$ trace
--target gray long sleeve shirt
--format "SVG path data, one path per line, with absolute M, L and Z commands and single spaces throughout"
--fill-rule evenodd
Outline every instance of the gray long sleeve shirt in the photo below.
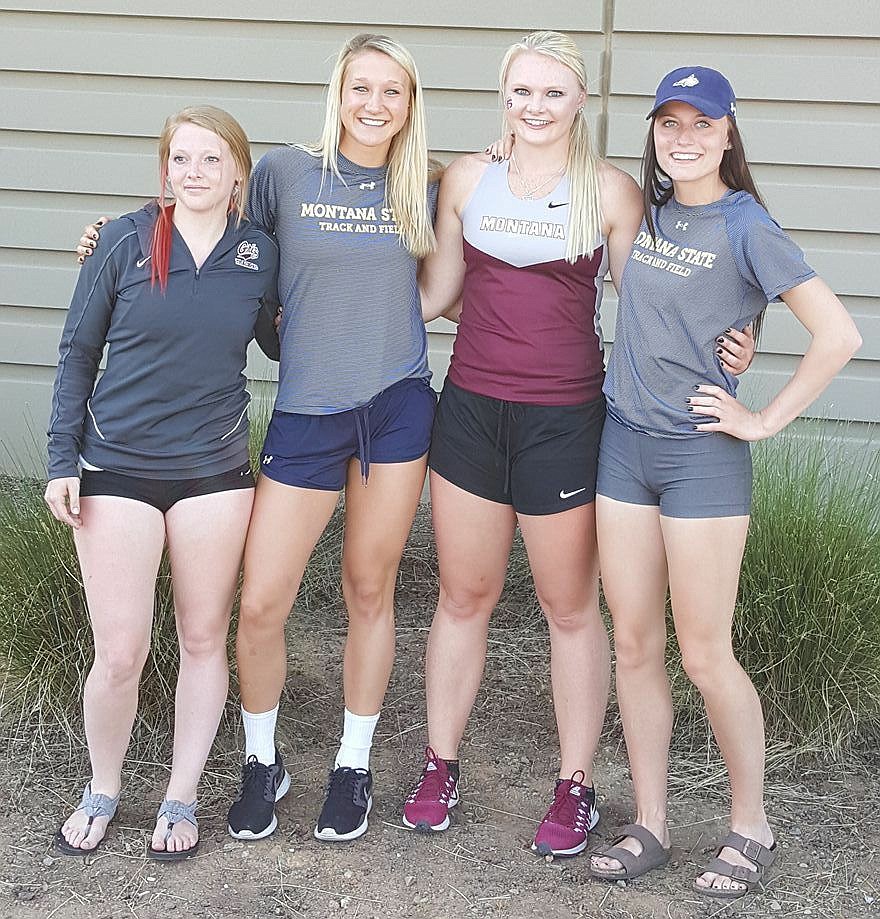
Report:
M 196 478 L 226 472 L 247 460 L 247 409 L 249 400 L 244 373 L 247 347 L 257 327 L 271 337 L 275 307 L 278 252 L 275 240 L 258 227 L 230 216 L 224 235 L 199 269 L 176 228 L 173 233 L 167 290 L 151 284 L 150 251 L 156 204 L 108 223 L 102 232 L 100 246 L 81 269 L 61 339 L 49 428 L 48 479 L 77 475 L 80 454 L 89 465 L 119 473 L 157 479 Z M 105 343 L 107 347 L 106 369 L 95 384 Z

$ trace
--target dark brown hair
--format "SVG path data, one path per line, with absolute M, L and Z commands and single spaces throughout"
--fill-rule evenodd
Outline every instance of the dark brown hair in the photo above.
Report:
M 663 206 L 673 195 L 673 185 L 671 179 L 659 166 L 654 141 L 654 123 L 659 114 L 659 110 L 651 120 L 642 161 L 641 180 L 646 225 L 651 236 L 656 240 L 656 231 L 653 218 L 653 208 Z M 746 190 L 766 211 L 766 206 L 758 190 L 746 159 L 742 138 L 735 121 L 727 116 L 729 148 L 723 153 L 719 169 L 720 177 L 725 186 L 734 191 Z M 756 343 L 763 323 L 764 313 L 763 309 L 753 322 L 753 332 Z

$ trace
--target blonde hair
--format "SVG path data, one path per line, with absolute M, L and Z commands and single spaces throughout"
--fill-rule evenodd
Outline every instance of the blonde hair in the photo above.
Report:
M 372 50 L 386 55 L 406 72 L 410 83 L 409 113 L 405 124 L 392 140 L 388 156 L 385 189 L 385 203 L 393 212 L 402 243 L 415 257 L 423 257 L 435 248 L 435 238 L 427 201 L 429 174 L 423 93 L 418 71 L 412 56 L 402 45 L 384 34 L 360 33 L 344 44 L 338 55 L 328 86 L 324 125 L 319 142 L 297 146 L 321 159 L 325 175 L 329 171 L 342 181 L 338 163 L 338 149 L 342 133 L 341 114 L 341 98 L 346 68 L 357 55 Z
M 567 165 L 567 172 L 570 184 L 570 201 L 566 253 L 566 260 L 572 264 L 580 256 L 593 253 L 600 244 L 602 236 L 602 217 L 598 173 L 598 160 L 593 151 L 586 118 L 582 109 L 576 115 L 571 128 Z M 573 71 L 586 98 L 587 90 L 586 68 L 583 57 L 576 43 L 565 34 L 553 31 L 537 31 L 531 33 L 509 47 L 502 61 L 499 78 L 501 98 L 504 98 L 505 86 L 512 62 L 523 52 L 534 52 L 548 56 Z M 504 110 L 502 131 L 509 131 L 506 110 Z
M 227 143 L 240 176 L 230 197 L 229 210 L 236 212 L 240 222 L 245 216 L 248 182 L 252 166 L 252 159 L 248 138 L 238 121 L 226 111 L 210 105 L 189 106 L 167 118 L 159 138 L 160 182 L 159 205 L 164 208 L 169 153 L 173 136 L 178 127 L 184 124 L 191 124 L 211 131 Z
M 168 175 L 168 163 L 173 135 L 181 125 L 190 124 L 209 130 L 227 143 L 240 177 L 234 184 L 228 204 L 228 212 L 236 212 L 238 224 L 244 218 L 248 184 L 252 163 L 249 141 L 240 124 L 227 111 L 211 106 L 206 105 L 187 107 L 167 119 L 159 137 L 160 189 L 157 198 L 158 212 L 152 235 L 151 250 L 151 283 L 158 283 L 165 292 L 170 262 L 173 216 L 173 205 L 166 205 L 165 194 Z

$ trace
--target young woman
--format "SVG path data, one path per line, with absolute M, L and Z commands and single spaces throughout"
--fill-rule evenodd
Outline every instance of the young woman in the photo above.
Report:
M 404 807 L 403 824 L 424 831 L 445 829 L 458 798 L 458 749 L 484 670 L 489 620 L 502 588 L 515 527 L 521 527 L 539 601 L 549 624 L 553 697 L 561 748 L 560 767 L 552 802 L 535 836 L 533 850 L 570 856 L 586 848 L 587 834 L 598 818 L 592 784 L 593 759 L 604 716 L 609 678 L 609 644 L 598 610 L 594 499 L 596 462 L 604 415 L 602 345 L 598 315 L 606 269 L 618 283 L 643 212 L 638 187 L 630 177 L 592 154 L 584 111 L 587 95 L 584 63 L 578 48 L 565 34 L 535 31 L 510 47 L 501 64 L 500 82 L 507 127 L 516 140 L 511 162 L 493 165 L 484 157 L 468 156 L 455 161 L 443 176 L 436 226 L 438 249 L 425 260 L 422 281 L 426 315 L 442 314 L 462 296 L 460 324 L 435 424 L 430 458 L 432 507 L 440 570 L 440 595 L 429 638 L 426 666 L 429 745 L 424 771 Z
M 248 461 L 248 430 L 244 367 L 258 317 L 272 330 L 278 257 L 275 241 L 243 218 L 251 162 L 247 137 L 228 113 L 204 105 L 186 109 L 168 119 L 159 140 L 160 192 L 158 201 L 108 226 L 101 251 L 80 273 L 63 332 L 50 421 L 47 503 L 54 517 L 73 528 L 95 643 L 95 658 L 84 688 L 84 718 L 92 772 L 80 804 L 56 834 L 55 849 L 70 856 L 95 851 L 116 811 L 120 793 L 121 769 L 137 707 L 139 678 L 149 649 L 156 575 L 163 548 L 167 543 L 171 564 L 180 655 L 171 774 L 148 852 L 153 859 L 177 860 L 197 850 L 196 789 L 227 695 L 226 635 L 255 488 Z M 104 344 L 109 344 L 105 371 L 95 386 Z M 165 204 L 166 180 L 175 203 Z
M 342 587 L 350 619 L 343 666 L 345 708 L 341 743 L 330 772 L 325 802 L 315 828 L 315 837 L 331 842 L 356 838 L 366 831 L 371 801 L 370 747 L 393 663 L 395 640 L 393 599 L 396 573 L 422 490 L 435 403 L 427 362 L 427 342 L 416 281 L 418 259 L 434 248 L 432 222 L 437 186 L 429 183 L 422 89 L 415 64 L 405 48 L 384 35 L 359 34 L 342 47 L 331 77 L 322 139 L 316 144 L 274 149 L 258 163 L 251 181 L 250 215 L 276 237 L 281 253 L 279 288 L 284 309 L 280 329 L 279 392 L 264 449 L 245 558 L 237 653 L 246 750 L 241 789 L 229 813 L 229 832 L 237 838 L 255 839 L 270 835 L 278 824 L 273 807 L 291 784 L 274 742 L 279 700 L 286 676 L 285 623 L 295 599 L 306 564 L 337 503 L 341 490 L 346 491 Z
M 591 874 L 609 880 L 634 878 L 669 860 L 669 836 L 666 820 L 667 760 L 673 713 L 665 667 L 665 599 L 668 586 L 685 671 L 699 690 L 731 779 L 731 831 L 695 882 L 696 891 L 713 897 L 737 899 L 760 883 L 777 854 L 763 804 L 764 733 L 760 700 L 732 650 L 731 626 L 749 517 L 752 469 L 748 443 L 774 435 L 805 409 L 861 345 L 860 335 L 839 300 L 805 263 L 801 252 L 765 211 L 751 176 L 737 125 L 734 92 L 717 70 L 685 66 L 665 76 L 657 89 L 643 167 L 645 218 L 623 276 L 615 343 L 605 384 L 608 412 L 600 453 L 597 512 L 603 586 L 613 616 L 618 696 L 635 790 L 636 816 L 609 848 L 592 857 Z M 717 362 L 716 330 L 758 321 L 768 301 L 781 299 L 812 335 L 811 344 L 791 379 L 768 405 L 754 413 L 735 398 L 735 382 Z

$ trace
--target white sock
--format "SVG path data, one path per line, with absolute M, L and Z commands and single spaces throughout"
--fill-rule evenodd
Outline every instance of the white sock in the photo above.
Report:
M 275 764 L 275 728 L 279 708 L 277 704 L 272 710 L 262 713 L 251 713 L 242 708 L 242 718 L 245 734 L 245 760 L 252 755 L 261 763 L 268 766 Z
M 374 731 L 379 718 L 379 714 L 363 716 L 352 713 L 346 708 L 344 712 L 344 725 L 341 743 L 335 762 L 335 769 L 343 766 L 356 769 L 369 769 L 370 752 Z

